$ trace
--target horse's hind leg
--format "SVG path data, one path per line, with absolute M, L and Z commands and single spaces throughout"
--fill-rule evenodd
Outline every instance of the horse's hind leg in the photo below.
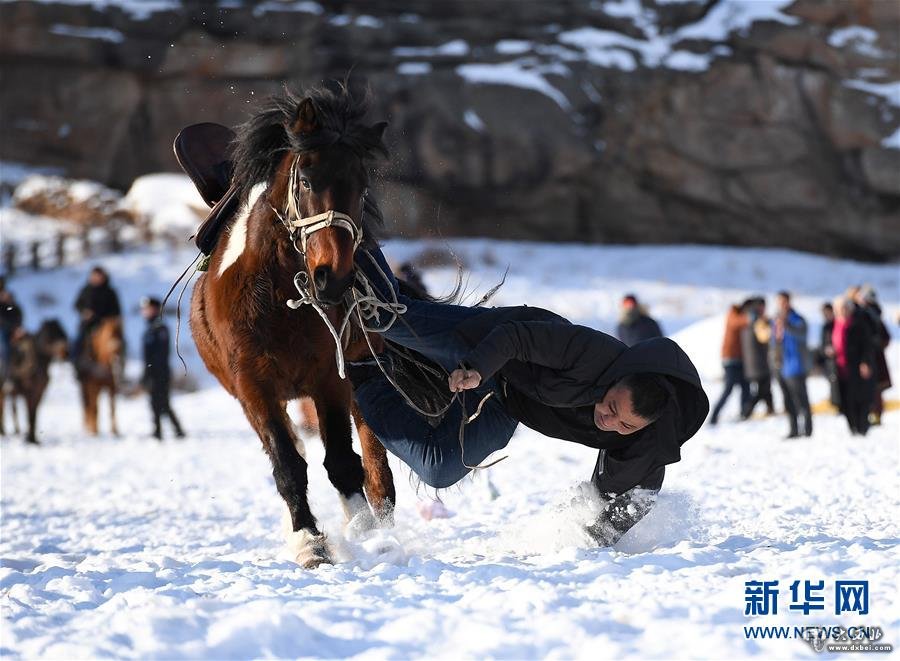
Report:
M 273 466 L 273 474 L 278 491 L 287 505 L 291 521 L 291 531 L 287 541 L 297 563 L 308 568 L 313 568 L 323 563 L 331 562 L 325 543 L 325 539 L 318 529 L 307 500 L 307 464 L 296 448 L 296 441 L 291 422 L 282 403 L 278 402 L 276 397 L 264 392 L 255 384 L 244 381 L 238 383 L 238 395 L 248 420 L 260 438 Z
M 319 433 L 319 424 L 315 406 L 312 400 L 308 397 L 304 397 L 299 400 L 299 410 L 301 419 L 300 424 L 301 429 L 308 433 Z
M 111 422 L 111 429 L 113 436 L 117 437 L 119 436 L 119 432 L 117 424 L 116 409 L 116 396 L 117 392 L 114 384 L 108 389 L 109 395 Z
M 97 435 L 98 431 L 97 422 L 97 407 L 98 393 L 96 388 L 93 383 L 84 380 L 81 384 L 81 388 L 85 428 L 88 433 L 92 435 Z
M 39 402 L 39 398 L 36 394 L 32 394 L 26 398 L 28 428 L 25 440 L 29 443 L 38 444 L 36 436 L 36 424 L 37 410 Z
M 21 431 L 18 412 L 18 394 L 13 393 L 10 398 L 10 407 L 13 425 L 13 431 L 15 435 L 19 435 Z
M 5 417 L 6 399 L 6 395 L 4 390 L 4 386 L 2 382 L 0 382 L 0 436 L 6 436 Z
M 359 515 L 364 515 L 356 521 L 365 528 L 374 527 L 374 522 L 363 492 L 364 474 L 361 458 L 353 451 L 349 411 L 349 405 L 351 396 L 349 383 L 339 380 L 335 373 L 330 383 L 319 384 L 318 390 L 313 397 L 319 422 L 319 429 L 325 448 L 324 464 L 330 481 L 340 494 L 346 517 L 348 523 Z
M 396 500 L 396 496 L 392 473 L 388 463 L 386 450 L 364 419 L 355 402 L 353 402 L 351 409 L 360 439 L 362 452 L 365 492 L 380 524 L 389 526 L 393 526 L 393 512 Z

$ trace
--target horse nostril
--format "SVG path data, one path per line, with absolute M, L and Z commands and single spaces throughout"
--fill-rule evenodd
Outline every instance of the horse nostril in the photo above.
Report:
M 314 269 L 313 279 L 316 289 L 321 291 L 327 287 L 331 273 L 330 267 L 326 266 L 319 266 Z

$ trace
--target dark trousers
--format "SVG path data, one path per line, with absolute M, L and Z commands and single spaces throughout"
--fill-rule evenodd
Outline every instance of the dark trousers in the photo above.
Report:
M 853 379 L 839 379 L 841 405 L 840 409 L 846 418 L 852 434 L 866 435 L 870 426 L 869 419 L 869 413 L 871 409 L 874 394 L 871 380 Z
M 177 436 L 182 437 L 184 433 L 177 417 L 171 407 L 170 402 L 170 386 L 169 379 L 165 377 L 151 378 L 147 379 L 145 383 L 150 395 L 150 401 L 154 424 L 154 436 L 160 440 L 162 437 L 161 421 L 163 416 L 168 416 Z
M 717 423 L 719 415 L 735 386 L 740 386 L 741 394 L 741 404 L 740 409 L 743 414 L 750 399 L 750 394 L 749 385 L 744 376 L 743 364 L 740 362 L 728 362 L 723 365 L 725 372 L 725 383 L 723 391 L 719 399 L 714 408 L 711 418 L 713 424 Z
M 485 403 L 479 416 L 465 427 L 462 444 L 459 438 L 460 425 L 464 412 L 459 402 L 455 402 L 436 428 L 431 426 L 426 418 L 410 407 L 383 375 L 378 374 L 355 386 L 354 396 L 367 422 L 386 449 L 404 462 L 430 487 L 445 488 L 461 480 L 471 470 L 467 466 L 475 466 L 492 453 L 507 445 L 519 423 L 505 411 L 496 382 L 492 379 L 464 393 L 465 416 L 473 414 L 482 398 L 490 393 L 494 393 Z M 369 252 L 391 281 L 387 284 L 363 251 L 359 251 L 356 264 L 367 276 L 384 300 L 391 300 L 390 288 L 408 311 L 383 334 L 386 339 L 420 353 L 443 366 L 449 372 L 457 367 L 470 349 L 454 330 L 462 321 L 484 311 L 478 308 L 416 300 L 402 295 L 381 251 L 377 248 Z
M 774 408 L 770 377 L 759 379 L 750 380 L 751 392 L 751 396 L 744 409 L 742 415 L 746 418 L 751 416 L 753 411 L 759 402 L 764 402 L 766 406 L 767 412 L 770 415 L 774 413 Z
M 841 406 L 841 390 L 837 371 L 837 367 L 833 358 L 826 358 L 824 362 L 823 369 L 824 374 L 829 382 L 830 390 L 830 394 L 829 398 L 832 405 L 838 408 Z
M 803 435 L 812 436 L 812 416 L 806 386 L 806 376 L 785 377 L 779 374 L 778 379 L 783 395 L 790 426 L 790 436 L 794 437 L 799 435 L 798 417 L 802 415 L 804 419 Z

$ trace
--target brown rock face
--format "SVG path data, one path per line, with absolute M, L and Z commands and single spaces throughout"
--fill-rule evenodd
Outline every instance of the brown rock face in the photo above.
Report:
M 376 95 L 373 119 L 388 119 L 392 159 L 377 166 L 382 207 L 395 230 L 407 235 L 483 235 L 506 238 L 606 242 L 684 242 L 779 246 L 868 259 L 900 257 L 900 138 L 894 137 L 900 121 L 900 7 L 881 0 L 799 0 L 765 12 L 749 0 L 625 1 L 477 2 L 467 0 L 397 3 L 289 2 L 152 3 L 140 14 L 130 5 L 97 10 L 92 5 L 4 2 L 0 31 L 2 159 L 64 168 L 68 176 L 94 179 L 124 189 L 141 173 L 176 169 L 170 142 L 181 127 L 201 120 L 236 125 L 285 81 L 303 84 L 352 72 L 367 79 Z

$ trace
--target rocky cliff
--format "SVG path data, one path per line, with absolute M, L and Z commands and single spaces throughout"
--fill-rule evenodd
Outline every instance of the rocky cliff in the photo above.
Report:
M 788 247 L 867 259 L 900 257 L 900 5 L 892 0 L 479 0 L 192 2 L 169 0 L 71 0 L 67 2 L 0 2 L 1 120 L 0 158 L 63 168 L 67 174 L 125 188 L 140 173 L 176 169 L 170 142 L 181 126 L 198 121 L 243 122 L 258 101 L 287 81 L 309 82 L 353 72 L 368 79 L 377 99 L 373 119 L 388 119 L 392 159 L 379 170 L 382 203 L 398 231 L 595 242 L 686 242 Z

